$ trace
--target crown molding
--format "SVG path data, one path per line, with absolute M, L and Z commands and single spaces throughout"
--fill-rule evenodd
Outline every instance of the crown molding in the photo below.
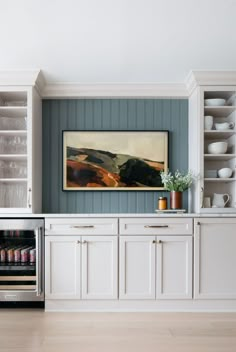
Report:
M 148 84 L 125 84 L 127 83 L 119 84 L 81 84 L 61 83 L 56 84 L 46 84 L 42 92 L 42 98 L 91 98 L 117 98 L 115 97 L 124 98 L 137 98 L 141 97 L 145 98 L 160 97 L 166 98 L 169 97 L 178 98 L 187 97 L 188 93 L 186 89 L 185 84 Z
M 41 70 L 38 73 L 37 77 L 35 81 L 35 86 L 40 96 L 42 97 L 42 95 L 46 85 L 46 81 L 43 74 Z
M 234 70 L 218 70 L 220 71 L 212 70 L 203 71 L 201 70 L 192 70 L 187 76 L 185 82 L 186 88 L 190 96 L 194 90 L 197 86 L 205 86 L 209 85 L 213 86 L 215 85 L 219 86 L 223 85 L 225 86 L 232 85 L 236 85 L 236 71 Z
M 46 99 L 53 98 L 138 98 L 186 98 L 190 96 L 197 86 L 236 86 L 236 71 L 230 70 L 222 70 L 218 71 L 214 70 L 209 70 L 205 71 L 201 70 L 192 70 L 187 76 L 184 83 L 109 83 L 101 83 L 86 84 L 65 82 L 51 83 L 47 83 L 41 70 L 37 69 L 32 69 L 28 70 L 0 70 L 0 85 L 5 86 L 28 86 L 35 87 L 41 97 Z
M 18 69 L 20 70 L 0 70 L 0 84 L 6 86 L 35 86 L 41 96 L 41 94 L 46 84 L 44 77 L 41 70 L 37 69 L 22 70 Z

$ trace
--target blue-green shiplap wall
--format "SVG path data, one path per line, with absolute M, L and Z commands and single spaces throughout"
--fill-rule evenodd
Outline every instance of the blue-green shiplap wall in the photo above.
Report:
M 158 197 L 166 192 L 148 191 L 80 191 L 68 192 L 62 191 L 62 130 L 136 130 L 140 131 L 151 130 L 169 130 L 169 170 L 187 170 L 188 166 L 188 99 L 78 99 L 74 100 L 43 100 L 43 212 L 48 213 L 148 213 L 155 212 Z M 184 207 L 187 207 L 187 194 L 184 194 Z

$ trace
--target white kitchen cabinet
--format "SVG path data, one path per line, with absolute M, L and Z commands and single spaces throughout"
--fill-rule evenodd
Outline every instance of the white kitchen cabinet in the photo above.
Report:
M 120 239 L 120 288 L 119 299 L 155 299 L 155 236 L 122 236 Z
M 120 241 L 120 299 L 192 299 L 192 236 L 121 236 Z
M 118 243 L 117 236 L 82 236 L 82 299 L 117 299 L 118 293 L 118 253 Z
M 46 288 L 46 298 L 51 299 L 113 299 L 117 298 L 117 274 L 117 267 L 118 263 L 117 252 L 117 236 L 73 236 L 67 235 L 65 236 L 46 236 L 45 264 Z
M 192 299 L 192 236 L 157 236 L 156 241 L 156 299 Z
M 81 241 L 80 237 L 74 236 L 47 236 L 45 242 L 45 293 L 46 299 L 81 299 L 81 291 L 80 287 L 81 279 Z
M 200 218 L 195 220 L 194 254 L 194 298 L 199 299 L 236 299 L 236 218 Z
M 41 212 L 42 186 L 42 112 L 41 99 L 36 88 L 32 86 L 6 86 L 0 85 L 0 213 L 28 213 Z

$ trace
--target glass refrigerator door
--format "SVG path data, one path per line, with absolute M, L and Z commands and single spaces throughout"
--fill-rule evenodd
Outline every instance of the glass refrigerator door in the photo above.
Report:
M 37 289 L 37 242 L 36 244 L 37 237 L 35 231 L 31 230 L 1 230 L 0 233 L 0 289 L 5 291 L 9 290 L 34 291 Z

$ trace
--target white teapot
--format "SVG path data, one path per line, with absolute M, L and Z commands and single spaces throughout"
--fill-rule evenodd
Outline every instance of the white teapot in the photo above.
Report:
M 225 205 L 229 202 L 230 198 L 231 197 L 227 194 L 218 194 L 214 193 L 213 195 L 212 206 L 221 208 L 225 207 Z M 226 196 L 226 201 L 225 199 Z

